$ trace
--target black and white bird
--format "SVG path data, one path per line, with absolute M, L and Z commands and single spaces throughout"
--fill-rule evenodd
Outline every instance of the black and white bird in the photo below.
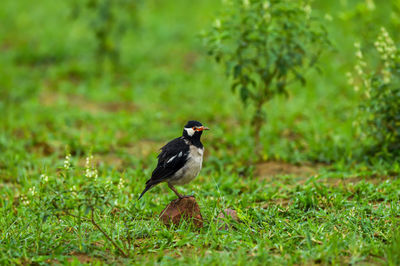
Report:
M 209 129 L 197 121 L 189 121 L 184 127 L 182 136 L 171 141 L 161 148 L 161 152 L 158 156 L 158 163 L 155 169 L 153 170 L 151 178 L 146 182 L 146 186 L 139 198 L 139 199 L 150 189 L 160 183 L 167 182 L 169 187 L 180 199 L 184 197 L 176 191 L 175 185 L 183 185 L 188 183 L 194 179 L 199 173 L 202 167 L 204 148 L 200 140 L 203 131 Z

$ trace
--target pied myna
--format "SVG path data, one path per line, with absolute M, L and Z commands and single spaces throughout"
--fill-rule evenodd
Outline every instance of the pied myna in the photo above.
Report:
M 161 152 L 158 156 L 158 163 L 152 174 L 151 178 L 146 182 L 146 186 L 139 198 L 140 199 L 149 189 L 162 182 L 167 182 L 169 187 L 180 199 L 185 197 L 179 194 L 174 185 L 183 185 L 188 183 L 194 179 L 199 173 L 202 167 L 204 149 L 202 144 L 200 138 L 204 130 L 209 130 L 198 121 L 189 121 L 184 128 L 182 136 L 171 141 L 161 148 Z

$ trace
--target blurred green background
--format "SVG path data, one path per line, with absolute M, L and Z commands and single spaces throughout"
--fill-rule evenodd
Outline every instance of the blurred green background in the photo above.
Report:
M 334 48 L 325 52 L 319 64 L 321 71 L 308 71 L 306 86 L 296 82 L 289 88 L 289 98 L 277 97 L 265 106 L 268 114 L 267 122 L 261 132 L 262 158 L 255 158 L 249 124 L 253 110 L 251 106 L 244 107 L 237 96 L 232 93 L 223 69 L 208 56 L 199 34 L 210 27 L 223 6 L 221 2 L 212 0 L 190 1 L 181 0 L 169 1 L 151 0 L 114 2 L 111 9 L 105 11 L 91 1 L 51 1 L 3 0 L 0 4 L 0 187 L 3 211 L 7 210 L 6 202 L 26 193 L 30 187 L 38 182 L 40 174 L 45 172 L 56 176 L 66 154 L 70 152 L 79 166 L 89 151 L 93 154 L 100 174 L 118 180 L 122 174 L 128 183 L 126 201 L 134 199 L 153 169 L 158 149 L 169 140 L 180 135 L 184 124 L 189 120 L 198 120 L 212 129 L 202 137 L 206 151 L 203 171 L 197 186 L 201 187 L 204 182 L 223 184 L 224 180 L 233 186 L 236 178 L 246 178 L 240 186 L 250 189 L 260 185 L 250 179 L 261 175 L 260 162 L 279 162 L 284 169 L 277 171 L 277 175 L 295 174 L 284 170 L 302 164 L 315 170 L 300 174 L 309 177 L 317 172 L 328 177 L 369 176 L 379 173 L 397 175 L 400 168 L 380 161 L 372 166 L 352 156 L 359 151 L 359 140 L 353 126 L 362 97 L 348 83 L 346 73 L 353 71 L 355 63 L 354 42 L 362 42 L 366 52 L 371 49 L 381 26 L 386 27 L 395 41 L 399 39 L 399 2 L 365 0 L 311 1 L 312 13 L 321 17 Z M 103 50 L 99 50 L 101 30 L 114 26 L 110 39 L 103 42 Z M 169 193 L 164 187 L 152 190 L 153 196 Z M 228 202 L 235 202 L 236 194 L 227 188 Z M 210 184 L 207 192 L 205 186 L 199 195 L 214 195 Z M 103 16 L 112 16 L 114 25 L 109 26 Z M 157 211 L 162 207 L 140 203 Z M 14 257 L 34 256 L 29 252 Z M 397 193 L 391 202 L 399 202 Z
M 134 8 L 119 11 L 130 18 L 120 21 L 118 10 L 114 10 L 117 25 L 122 24 L 127 29 L 107 43 L 120 52 L 119 66 L 115 68 L 107 57 L 101 62 L 97 53 L 96 24 L 102 23 L 95 10 L 88 9 L 84 3 L 69 1 L 58 3 L 44 1 L 35 5 L 22 1 L 3 1 L 0 15 L 3 25 L 0 30 L 2 52 L 1 61 L 1 148 L 2 179 L 16 179 L 28 169 L 44 162 L 53 162 L 64 155 L 67 144 L 73 154 L 82 154 L 91 147 L 94 153 L 121 155 L 126 166 L 132 165 L 132 161 L 143 157 L 132 156 L 147 142 L 164 142 L 180 133 L 182 125 L 189 119 L 197 119 L 213 128 L 206 141 L 214 160 L 224 160 L 238 164 L 252 156 L 248 125 L 252 111 L 251 107 L 245 109 L 229 89 L 229 83 L 222 70 L 207 54 L 199 35 L 202 30 L 209 28 L 221 5 L 220 1 L 201 1 L 197 3 L 152 1 L 139 1 Z M 387 27 L 396 40 L 399 21 L 395 7 L 396 2 L 387 1 L 370 5 L 372 1 L 343 1 L 330 2 L 313 1 L 313 12 L 323 17 L 335 50 L 326 52 L 320 63 L 321 72 L 308 71 L 306 87 L 296 83 L 291 87 L 289 99 L 278 98 L 267 104 L 268 122 L 261 132 L 264 158 L 294 162 L 311 161 L 327 163 L 346 159 L 357 145 L 357 136 L 353 133 L 352 124 L 360 97 L 347 82 L 346 73 L 354 68 L 354 42 L 359 41 L 371 46 L 381 26 Z

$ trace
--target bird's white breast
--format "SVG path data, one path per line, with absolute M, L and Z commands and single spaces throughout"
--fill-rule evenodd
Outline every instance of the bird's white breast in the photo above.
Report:
M 192 145 L 190 147 L 188 158 L 186 164 L 181 169 L 176 172 L 169 182 L 173 185 L 183 185 L 188 183 L 194 179 L 199 173 L 202 167 L 203 156 L 204 150 L 203 148 L 197 148 L 196 146 Z

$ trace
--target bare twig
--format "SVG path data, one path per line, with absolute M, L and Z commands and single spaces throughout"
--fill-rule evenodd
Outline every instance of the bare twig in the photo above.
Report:
M 65 214 L 70 216 L 76 218 L 86 221 L 88 221 L 90 220 L 84 217 L 80 217 L 69 212 L 68 210 L 64 209 L 63 211 Z
M 124 257 L 128 257 L 127 253 L 119 247 L 111 237 L 95 222 L 94 217 L 94 212 L 92 207 L 91 209 L 91 221 L 94 226 L 111 242 L 114 246 L 116 248 L 122 253 Z

